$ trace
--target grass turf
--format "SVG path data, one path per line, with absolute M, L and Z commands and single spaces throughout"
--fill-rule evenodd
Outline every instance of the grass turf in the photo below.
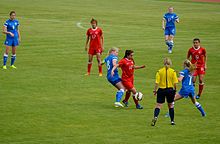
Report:
M 218 49 L 220 45 L 219 39 L 220 35 L 220 3 L 200 3 L 183 0 L 179 1 L 139 0 L 132 1 L 122 0 L 99 0 L 95 1 L 85 0 L 80 1 L 64 0 L 47 0 L 22 1 L 12 0 L 1 0 L 0 11 L 0 21 L 2 25 L 7 18 L 10 10 L 16 10 L 21 26 L 22 42 L 18 49 L 16 62 L 17 70 L 0 70 L 0 143 L 4 144 L 9 143 L 35 144 L 62 143 L 135 143 L 167 144 L 186 143 L 219 143 L 219 123 L 220 119 L 218 106 L 220 99 L 218 95 L 220 81 L 218 77 L 220 53 Z M 207 117 L 202 118 L 197 110 L 188 99 L 177 102 L 175 106 L 175 114 L 176 126 L 170 126 L 169 119 L 163 117 L 167 110 L 166 104 L 162 110 L 158 121 L 155 127 L 150 126 L 155 102 L 155 98 L 152 93 L 156 71 L 162 66 L 162 58 L 169 56 L 173 61 L 173 68 L 180 71 L 188 49 L 191 45 L 194 37 L 201 38 L 203 46 L 207 48 L 208 58 L 208 69 L 205 78 L 205 89 L 200 101 L 207 113 Z M 141 103 L 145 109 L 137 111 L 131 99 L 129 108 L 117 109 L 113 107 L 114 97 L 116 90 L 106 81 L 105 77 L 98 77 L 97 66 L 95 59 L 92 71 L 92 75 L 88 77 L 84 76 L 87 66 L 87 55 L 84 49 L 86 28 L 90 27 L 89 22 L 92 17 L 97 18 L 104 32 L 105 40 L 105 50 L 103 57 L 107 55 L 107 49 L 113 46 L 121 47 L 120 59 L 125 49 L 134 49 L 136 64 L 144 64 L 148 67 L 143 70 L 137 70 L 135 74 L 135 84 L 137 89 L 144 93 L 145 97 Z M 164 41 L 161 25 L 162 16 L 170 5 L 175 6 L 175 11 L 179 16 L 181 21 L 177 26 L 174 51 L 173 55 L 168 55 Z M 4 36 L 0 34 L 0 41 L 4 42 Z M 81 28 L 77 27 L 77 23 L 81 24 Z M 2 45 L 2 55 L 5 47 Z

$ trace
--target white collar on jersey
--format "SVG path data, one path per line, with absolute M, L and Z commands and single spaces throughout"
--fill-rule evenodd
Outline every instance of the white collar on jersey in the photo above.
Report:
M 95 29 L 91 28 L 93 31 L 97 30 L 98 28 L 97 26 Z
M 200 48 L 200 46 L 196 49 L 194 46 L 192 47 L 196 50 L 199 50 Z

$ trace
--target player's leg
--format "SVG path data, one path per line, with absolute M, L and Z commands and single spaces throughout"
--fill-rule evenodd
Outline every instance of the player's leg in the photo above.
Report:
M 123 106 L 120 102 L 123 96 L 125 89 L 121 81 L 121 80 L 118 79 L 116 82 L 115 86 L 118 90 L 116 94 L 116 99 L 115 106 L 118 107 L 123 107 Z
M 96 57 L 97 59 L 99 72 L 99 76 L 102 76 L 102 70 L 101 57 L 101 53 L 96 53 Z
M 158 89 L 157 94 L 157 103 L 154 110 L 154 118 L 152 119 L 151 126 L 155 126 L 157 120 L 160 112 L 160 108 L 161 109 L 163 104 L 165 101 L 165 99 L 164 90 Z
M 174 44 L 174 40 L 173 42 L 174 38 L 174 35 L 170 34 L 172 35 L 169 35 L 169 40 L 168 41 L 169 45 L 168 52 L 171 53 L 172 53 L 172 51 Z
M 206 114 L 203 108 L 202 109 L 202 105 L 198 102 L 196 100 L 195 95 L 194 97 L 191 93 L 190 97 L 192 102 L 200 112 L 202 116 L 206 116 Z
M 8 57 L 9 52 L 10 50 L 10 46 L 6 45 L 6 49 L 3 57 L 3 69 L 7 69 L 6 65 Z
M 16 59 L 16 52 L 17 46 L 12 46 L 12 50 L 11 63 L 11 68 L 17 69 L 16 68 L 16 66 L 15 68 L 14 63 Z
M 172 89 L 168 89 L 167 92 L 166 97 L 168 105 L 170 118 L 171 122 L 171 125 L 175 125 L 174 118 L 174 103 L 175 91 Z
M 134 87 L 129 90 L 131 91 L 133 95 L 133 99 L 137 109 L 143 109 L 143 108 L 139 103 L 137 99 L 135 98 L 138 93 L 137 92 L 136 88 Z
M 92 54 L 88 54 L 88 60 L 87 73 L 86 75 L 90 75 L 92 65 L 93 55 Z
M 199 77 L 199 91 L 197 97 L 198 98 L 200 98 L 204 87 L 204 83 L 203 78 L 204 80 L 204 74 L 200 74 Z
M 122 102 L 124 103 L 125 107 L 128 107 L 128 101 L 130 97 L 131 93 L 131 91 L 127 90 L 126 93 L 125 98 Z

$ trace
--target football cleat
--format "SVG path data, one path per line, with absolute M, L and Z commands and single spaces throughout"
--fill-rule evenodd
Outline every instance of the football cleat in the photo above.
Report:
M 128 102 L 124 101 L 122 101 L 125 107 L 128 107 Z
M 136 109 L 143 109 L 143 108 L 139 103 L 137 106 L 136 104 Z
M 7 69 L 6 65 L 5 65 L 2 67 L 5 71 Z
M 115 107 L 124 107 L 120 102 L 116 102 L 114 103 Z
M 168 50 L 168 53 L 171 54 L 172 54 L 172 50 Z
M 173 121 L 171 121 L 171 125 L 175 125 L 175 122 Z
M 99 76 L 102 77 L 103 76 L 102 73 L 99 73 Z
M 197 94 L 196 99 L 200 99 L 200 95 L 198 95 Z
M 155 126 L 157 120 L 156 116 L 153 120 L 152 118 L 151 126 Z
M 89 76 L 91 74 L 87 72 L 85 75 L 85 76 Z
M 17 67 L 15 65 L 11 65 L 10 68 L 17 69 Z

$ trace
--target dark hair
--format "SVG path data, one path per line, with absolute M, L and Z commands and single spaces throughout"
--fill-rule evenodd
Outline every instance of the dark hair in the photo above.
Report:
M 135 52 L 131 50 L 126 50 L 125 53 L 124 58 L 126 58 L 131 54 Z
M 96 22 L 97 25 L 98 23 L 98 21 L 96 19 L 92 18 L 90 22 L 91 23 Z
M 12 14 L 16 14 L 16 12 L 15 11 L 11 11 L 10 13 L 10 17 Z
M 194 37 L 193 42 L 198 41 L 200 44 L 200 39 L 199 38 L 195 38 Z

